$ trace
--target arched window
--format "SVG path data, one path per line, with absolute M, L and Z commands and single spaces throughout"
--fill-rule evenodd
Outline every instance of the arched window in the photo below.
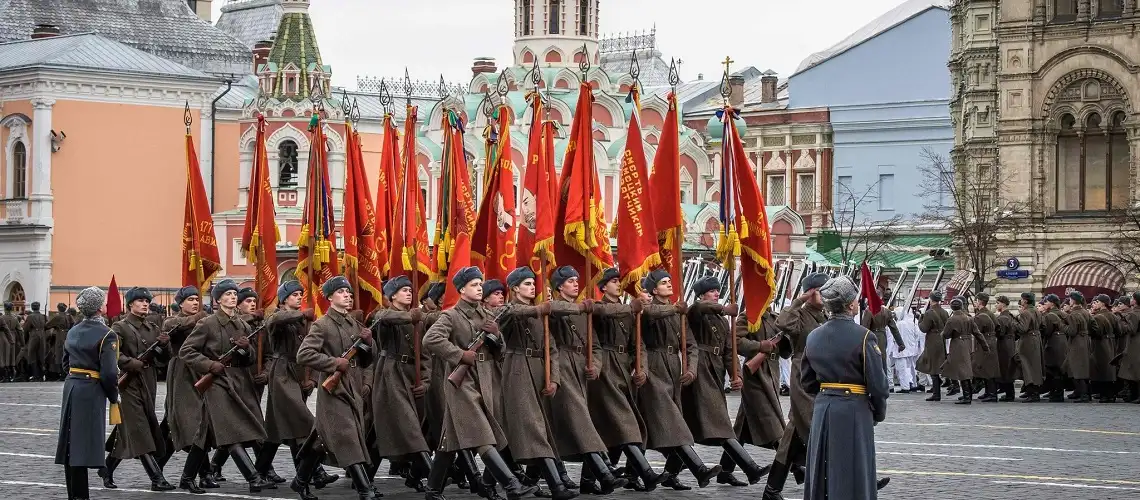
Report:
M 1096 112 L 1090 113 L 1080 123 L 1070 113 L 1061 116 L 1056 155 L 1057 175 L 1057 211 L 1062 212 L 1078 212 L 1126 209 L 1128 202 L 1129 166 L 1129 148 L 1123 124 L 1125 113 L 1117 111 L 1108 119 Z
M 296 143 L 291 140 L 284 140 L 279 145 L 279 188 L 293 188 L 297 186 L 298 166 L 298 148 Z
M 27 158 L 26 147 L 22 141 L 17 141 L 14 146 L 13 151 L 13 184 L 11 198 L 26 198 L 27 194 Z
M 1077 0 L 1054 0 L 1054 7 L 1052 20 L 1055 22 L 1065 22 L 1075 20 L 1077 15 Z
M 521 33 L 524 36 L 528 36 L 532 34 L 533 17 L 532 4 L 532 0 L 522 0 L 522 12 L 520 17 Z
M 589 27 L 589 0 L 579 0 L 578 19 L 578 35 L 588 35 Z
M 549 26 L 548 34 L 560 34 L 561 20 L 561 0 L 550 0 L 550 4 L 548 12 Z

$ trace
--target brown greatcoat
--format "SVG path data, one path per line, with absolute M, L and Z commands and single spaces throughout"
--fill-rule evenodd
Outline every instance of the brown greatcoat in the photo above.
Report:
M 28 313 L 26 318 L 23 323 L 22 327 L 27 340 L 27 352 L 26 359 L 29 364 L 33 364 L 44 365 L 50 352 L 47 340 L 46 326 L 47 322 L 46 316 L 36 310 Z
M 884 305 L 877 314 L 870 314 L 865 310 L 861 315 L 861 319 L 860 324 L 874 333 L 881 353 L 882 365 L 885 373 L 887 370 L 887 354 L 888 344 L 887 331 L 889 330 L 894 339 L 896 346 L 906 346 L 902 338 L 896 323 L 896 319 L 892 311 Z
M 742 366 L 743 387 L 741 391 L 741 402 L 738 408 L 733 430 L 741 443 L 772 449 L 777 448 L 779 440 L 784 433 L 786 425 L 779 395 L 779 356 L 773 352 L 768 354 L 762 369 L 752 374 Z M 749 332 L 747 317 L 743 311 L 738 315 L 737 322 L 738 352 L 749 360 L 761 351 L 760 341 L 775 337 L 778 333 L 776 316 L 769 310 L 764 313 L 761 320 L 761 328 L 754 332 Z
M 1111 310 L 1106 307 L 1094 313 L 1093 317 L 1096 327 L 1090 331 L 1092 353 L 1091 360 L 1090 379 L 1095 382 L 1116 382 L 1116 368 L 1110 364 L 1116 353 L 1117 320 Z
M 267 375 L 265 422 L 267 441 L 278 444 L 306 439 L 313 427 L 315 419 L 305 403 L 312 391 L 304 392 L 301 386 L 306 379 L 313 380 L 312 370 L 299 365 L 296 358 L 299 347 L 313 324 L 300 311 L 281 308 L 266 319 L 265 371 Z
M 423 399 L 424 413 L 424 435 L 430 450 L 438 449 L 440 442 L 444 410 L 446 405 L 444 384 L 448 383 L 446 378 L 454 368 L 440 357 L 435 355 L 421 345 L 421 349 L 429 359 L 431 376 L 428 390 Z M 424 307 L 423 330 L 425 334 L 437 320 L 442 312 L 438 310 L 430 310 Z
M 1128 316 L 1131 311 L 1131 306 L 1114 313 L 1116 330 L 1116 351 L 1117 355 L 1121 355 L 1126 351 L 1129 340 L 1133 333 L 1132 325 L 1129 323 Z
M 557 451 L 562 458 L 578 460 L 581 455 L 593 452 L 603 452 L 607 449 L 589 416 L 586 389 L 587 385 L 586 336 L 591 317 L 578 311 L 578 305 L 559 297 L 552 302 L 552 314 L 560 309 L 568 314 L 551 320 L 551 333 L 559 349 L 558 366 L 560 373 L 560 386 L 552 401 L 552 426 L 555 432 Z M 595 369 L 599 369 L 600 344 L 594 340 L 592 347 L 592 362 Z
M 996 330 L 996 316 L 987 308 L 983 308 L 974 315 L 973 320 L 989 348 L 988 350 L 983 350 L 980 343 L 974 343 L 971 355 L 972 359 L 972 372 L 974 378 L 989 379 L 996 379 L 1001 375 L 999 353 L 997 349 L 998 341 Z
M 946 378 L 954 380 L 970 380 L 973 376 L 972 360 L 973 340 L 983 344 L 986 342 L 979 329 L 966 312 L 961 309 L 950 314 L 942 330 L 942 338 L 950 340 L 949 353 L 941 369 L 942 375 Z M 939 345 L 944 344 L 940 340 Z
M 642 337 L 646 347 L 645 358 L 648 369 L 646 383 L 637 390 L 637 404 L 645 420 L 647 432 L 646 448 L 658 450 L 693 444 L 694 440 L 681 411 L 681 389 L 680 380 L 682 368 L 678 351 L 680 344 L 680 318 L 673 306 L 655 298 L 653 304 L 645 306 L 642 313 Z M 696 344 L 692 335 L 688 334 L 685 340 L 689 370 L 696 372 L 698 360 Z
M 1093 320 L 1088 311 L 1082 305 L 1074 305 L 1071 309 L 1067 319 L 1067 332 L 1069 339 L 1069 347 L 1064 368 L 1069 377 L 1079 380 L 1085 380 L 1090 379 L 1091 341 L 1089 334 L 1089 325 Z
M 595 352 L 595 364 L 599 369 L 599 378 L 588 383 L 589 396 L 587 400 L 590 415 L 594 426 L 607 448 L 612 448 L 627 444 L 640 444 L 646 441 L 646 423 L 636 406 L 635 391 L 632 378 L 638 345 L 635 329 L 638 321 L 629 305 L 607 299 L 594 305 L 594 342 L 601 348 Z M 644 342 L 641 342 L 641 371 L 647 370 Z
M 19 321 L 13 313 L 5 313 L 0 316 L 0 367 L 7 367 L 16 366 L 22 341 L 23 333 L 21 329 Z
M 522 302 L 516 298 L 496 310 L 503 344 L 503 353 L 500 401 L 503 408 L 502 414 L 511 416 L 500 423 L 510 445 L 512 456 L 518 460 L 526 460 L 558 457 L 551 406 L 552 398 L 542 395 L 545 383 L 545 345 L 544 322 L 537 307 Z M 559 365 L 560 351 L 552 335 L 550 350 L 551 362 L 551 383 L 559 385 L 558 393 L 566 389 Z M 548 318 L 553 330 L 554 318 Z
M 379 310 L 374 316 L 372 330 L 375 341 L 380 351 L 371 374 L 370 387 L 373 429 L 375 433 L 375 444 L 379 457 L 397 457 L 408 454 L 431 451 L 423 434 L 422 420 L 423 416 L 422 406 L 412 391 L 416 383 L 414 343 L 416 328 L 410 311 L 393 307 Z M 430 390 L 431 372 L 431 361 L 425 350 L 421 349 L 420 358 L 420 373 L 421 383 Z
M 165 411 L 163 420 L 167 422 L 175 450 L 186 450 L 195 443 L 197 433 L 202 421 L 200 402 L 201 398 L 193 386 L 197 378 L 185 361 L 176 355 L 197 323 L 208 315 L 204 311 L 192 315 L 182 314 L 165 320 L 163 328 L 171 336 L 171 350 L 172 356 L 168 364 L 166 377 L 167 393 L 164 407 Z
M 449 452 L 494 445 L 500 449 L 507 447 L 507 439 L 495 415 L 498 402 L 494 380 L 498 366 L 490 347 L 484 344 L 476 353 L 475 365 L 458 387 L 446 379 L 451 370 L 442 374 L 444 380 L 441 384 L 444 394 L 440 450 Z M 447 367 L 458 366 L 464 351 L 475 341 L 485 321 L 491 318 L 490 314 L 478 304 L 467 302 L 461 299 L 456 306 L 443 312 L 425 334 L 422 347 L 444 362 Z
M 149 453 L 161 456 L 166 452 L 156 413 L 157 375 L 153 364 L 168 359 L 171 351 L 169 344 L 158 348 L 162 350 L 161 355 L 156 351 L 154 356 L 140 372 L 132 374 L 126 386 L 120 389 L 120 409 L 123 422 L 113 430 L 115 437 L 111 456 L 121 459 L 133 459 Z M 159 327 L 151 322 L 134 314 L 129 314 L 127 318 L 110 327 L 120 339 L 118 364 L 122 372 L 126 363 L 139 357 L 156 342 L 160 332 Z
M 995 319 L 996 350 L 999 372 L 998 383 L 1014 383 L 1016 365 L 1013 360 L 1016 355 L 1017 318 L 1007 310 L 998 314 Z
M 1066 322 L 1061 315 L 1061 311 L 1054 309 L 1043 315 L 1033 312 L 1033 317 L 1038 319 L 1040 323 L 1039 328 L 1032 331 L 1040 331 L 1040 341 L 1044 343 L 1042 359 L 1044 367 L 1052 368 L 1062 372 L 1068 351 L 1068 342 Z M 1023 329 L 1021 334 L 1024 340 L 1027 331 Z M 1026 317 L 1024 311 L 1018 318 Z M 1028 326 L 1023 323 L 1024 328 Z
M 72 318 L 65 313 L 58 313 L 49 319 L 45 327 L 48 332 L 49 344 L 52 346 L 47 365 L 49 370 L 54 373 L 62 373 L 61 369 L 62 355 L 67 333 L 73 324 Z M 162 323 L 156 323 L 157 326 Z
M 374 342 L 368 343 L 369 351 L 358 351 L 332 393 L 318 386 L 316 429 L 325 445 L 334 464 L 343 468 L 370 462 L 366 437 L 369 424 L 364 415 L 364 392 L 365 373 L 373 362 Z M 364 327 L 347 314 L 330 308 L 328 312 L 313 323 L 297 352 L 297 363 L 322 373 L 321 382 L 336 370 L 335 359 L 347 352 L 355 343 Z
M 687 319 L 691 335 L 697 343 L 699 361 L 695 381 L 682 389 L 682 408 L 684 417 L 695 442 L 703 445 L 720 446 L 724 440 L 735 438 L 723 388 L 728 367 L 735 365 L 738 361 L 732 357 L 732 333 L 728 319 L 724 315 L 723 306 L 715 302 L 701 300 L 694 303 L 688 310 Z
M 199 409 L 203 416 L 192 444 L 201 448 L 221 448 L 227 445 L 263 441 L 266 437 L 263 417 L 253 382 L 247 368 L 254 361 L 252 349 L 235 351 L 223 375 L 215 377 L 213 385 L 200 398 Z M 237 316 L 229 316 L 219 307 L 214 314 L 206 317 L 197 324 L 180 348 L 179 355 L 198 379 L 208 373 L 210 366 L 234 347 L 234 340 L 251 334 L 249 326 Z
M 814 396 L 806 392 L 800 384 L 800 373 L 802 356 L 806 347 L 807 338 L 810 333 L 827 320 L 822 308 L 806 304 L 797 297 L 788 307 L 782 310 L 777 320 L 777 327 L 785 336 L 792 348 L 792 353 L 789 382 L 790 404 L 789 419 L 792 425 L 786 427 L 780 442 L 776 460 L 786 464 L 793 458 L 797 459 L 800 457 L 790 457 L 791 445 L 797 437 L 807 444 L 810 431 L 814 404 Z
M 1136 338 L 1140 335 L 1140 308 L 1133 307 L 1126 312 L 1123 321 L 1127 326 L 1121 329 L 1126 330 L 1129 335 L 1122 358 L 1119 365 L 1119 377 L 1123 379 L 1135 382 L 1140 381 L 1140 339 Z
M 916 364 L 916 369 L 920 372 L 930 375 L 942 375 L 942 371 L 947 355 L 942 331 L 949 316 L 948 312 L 937 303 L 933 303 L 922 316 L 919 326 L 920 331 L 925 334 L 924 349 Z

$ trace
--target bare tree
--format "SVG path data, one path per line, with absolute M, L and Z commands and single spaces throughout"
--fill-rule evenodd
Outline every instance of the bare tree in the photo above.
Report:
M 1010 179 L 1004 178 L 999 165 L 982 160 L 974 161 L 965 150 L 959 152 L 966 161 L 957 162 L 964 167 L 957 170 L 948 158 L 927 148 L 921 153 L 925 163 L 918 167 L 922 176 L 920 194 L 924 200 L 924 213 L 919 217 L 923 222 L 943 227 L 948 230 L 956 249 L 964 253 L 965 260 L 975 276 L 970 284 L 973 293 L 979 293 L 996 284 L 996 273 L 990 272 L 1002 264 L 1000 259 L 995 259 L 999 235 L 1014 230 L 1019 221 L 1026 221 L 1029 205 L 1021 201 L 1004 199 L 999 196 L 1000 188 Z
M 1133 206 L 1113 216 L 1114 228 L 1111 237 L 1113 242 L 1108 261 L 1124 271 L 1127 276 L 1135 276 L 1140 274 L 1140 253 L 1137 253 L 1140 248 L 1140 207 Z
M 843 263 L 853 262 L 857 253 L 861 253 L 865 260 L 872 261 L 881 252 L 885 250 L 897 234 L 896 229 L 902 221 L 901 217 L 896 216 L 883 220 L 875 220 L 867 208 L 878 203 L 879 182 L 875 182 L 859 192 L 846 183 L 838 183 L 835 204 L 829 215 L 831 228 L 839 237 L 839 248 Z

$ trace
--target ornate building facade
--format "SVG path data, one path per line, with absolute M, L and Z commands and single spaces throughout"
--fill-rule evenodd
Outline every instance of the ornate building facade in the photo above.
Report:
M 1027 279 L 998 280 L 996 292 L 1044 291 L 1062 294 L 1070 288 L 1091 292 L 1119 293 L 1129 279 L 1110 263 L 1115 214 L 1133 207 L 1140 198 L 1140 185 L 1137 181 L 1137 152 L 1140 145 L 1140 121 L 1131 99 L 1140 95 L 1140 51 L 1133 28 L 1139 12 L 1136 0 L 1006 0 L 996 1 L 958 1 L 953 5 L 954 49 L 950 66 L 955 84 L 954 112 L 956 117 L 954 165 L 959 172 L 991 168 L 999 171 L 998 197 L 1028 205 L 1029 213 L 1018 231 L 1001 236 L 994 268 L 1015 257 L 1030 275 Z

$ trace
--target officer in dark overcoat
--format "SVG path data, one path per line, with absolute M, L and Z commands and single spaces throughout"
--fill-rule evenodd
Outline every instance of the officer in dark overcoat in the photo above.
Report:
M 901 352 L 907 348 L 902 338 L 893 311 L 889 308 L 890 298 L 889 294 L 882 297 L 882 306 L 878 312 L 871 311 L 869 307 L 862 311 L 861 315 L 860 324 L 874 333 L 879 343 L 879 350 L 885 353 L 888 345 L 888 331 L 893 338 L 897 350 Z M 882 356 L 884 372 L 887 372 L 887 355 Z
M 23 333 L 19 322 L 14 313 L 14 304 L 7 300 L 4 304 L 4 314 L 0 316 L 0 371 L 0 381 L 13 382 L 17 379 L 17 362 L 22 341 Z
M 63 345 L 66 339 L 66 335 L 73 324 L 72 318 L 67 312 L 67 305 L 60 302 L 57 306 L 57 314 L 50 318 L 45 328 L 47 329 L 49 342 L 51 348 L 48 354 L 48 370 L 50 378 L 61 380 L 66 376 L 61 369 L 61 361 L 63 350 Z
M 120 424 L 121 418 L 117 406 L 119 400 L 118 379 L 118 338 L 107 326 L 102 316 L 106 314 L 106 293 L 96 287 L 89 287 L 79 293 L 75 302 L 84 319 L 68 332 L 62 366 L 70 373 L 63 386 L 60 424 L 55 463 L 64 466 L 68 500 L 85 500 L 89 498 L 87 469 L 104 467 L 104 433 L 108 421 L 107 404 L 111 403 L 110 424 Z
M 50 351 L 46 331 L 47 318 L 40 310 L 41 303 L 37 302 L 32 302 L 30 311 L 24 320 L 22 326 L 27 342 L 26 361 L 30 370 L 31 380 L 36 381 L 43 381 L 47 362 L 47 356 Z
M 990 348 L 984 351 L 979 343 L 975 343 L 972 354 L 973 372 L 974 379 L 982 381 L 985 386 L 985 392 L 978 400 L 982 402 L 998 402 L 998 380 L 1001 374 L 999 354 L 996 348 L 998 344 L 996 317 L 988 308 L 990 296 L 985 293 L 978 293 L 974 298 L 974 309 L 975 313 L 973 320 Z
M 1015 364 L 1014 359 L 1016 355 L 1017 319 L 1008 309 L 1010 302 L 1009 297 L 999 295 L 996 299 L 996 306 L 998 313 L 995 318 L 995 331 L 997 342 L 996 348 L 999 370 L 998 386 L 1003 395 L 998 400 L 1002 402 L 1010 402 L 1015 401 L 1015 391 L 1014 387 L 1015 373 Z
M 957 297 L 951 300 L 951 313 L 942 330 L 942 338 L 950 341 L 949 353 L 942 367 L 941 371 L 948 379 L 960 381 L 962 395 L 955 404 L 971 404 L 974 393 L 972 385 L 973 370 L 972 355 L 975 341 L 984 352 L 990 350 L 985 338 L 966 312 L 964 306 L 964 301 Z
M 917 370 L 930 376 L 932 381 L 932 394 L 926 401 L 941 401 L 942 371 L 947 354 L 942 331 L 949 316 L 946 310 L 942 308 L 942 293 L 938 291 L 932 291 L 928 297 L 928 308 L 922 315 L 919 326 L 920 331 L 925 334 L 924 348 L 916 364 Z M 954 395 L 952 388 L 946 395 Z

